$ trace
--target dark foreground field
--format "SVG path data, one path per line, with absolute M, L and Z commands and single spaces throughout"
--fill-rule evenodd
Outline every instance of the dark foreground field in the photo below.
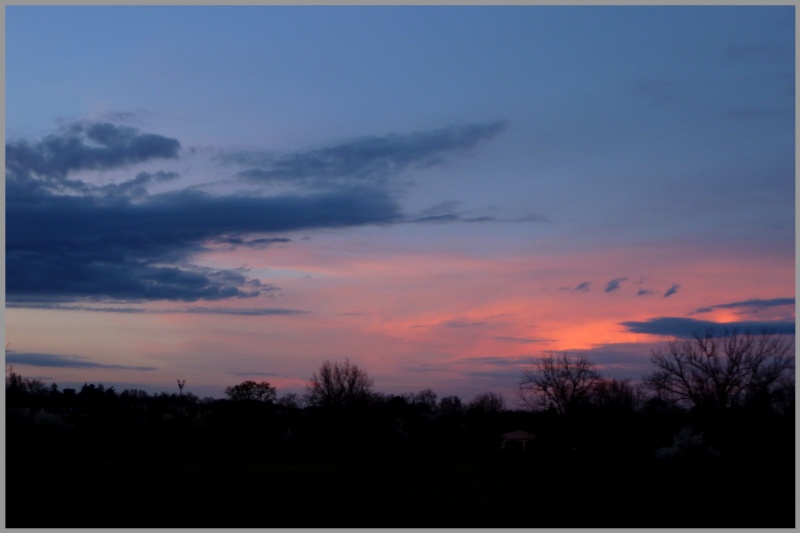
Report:
M 586 470 L 575 465 L 548 464 L 547 458 L 517 456 L 497 456 L 486 460 L 394 461 L 382 457 L 338 463 L 330 461 L 237 461 L 86 459 L 27 459 L 7 462 L 7 527 L 460 527 L 794 527 L 794 487 L 774 482 L 768 473 L 702 475 L 658 470 L 619 472 L 610 465 Z

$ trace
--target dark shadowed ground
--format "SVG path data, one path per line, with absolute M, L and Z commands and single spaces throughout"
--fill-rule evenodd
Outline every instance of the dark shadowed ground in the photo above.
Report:
M 794 527 L 794 487 L 772 483 L 767 475 L 734 476 L 718 475 L 712 478 L 666 471 L 619 471 L 610 467 L 588 470 L 569 465 L 547 464 L 547 458 L 501 457 L 490 460 L 392 461 L 386 458 L 342 462 L 173 460 L 169 461 L 123 459 L 71 460 L 67 458 L 9 461 L 7 483 L 7 527 L 513 527 Z

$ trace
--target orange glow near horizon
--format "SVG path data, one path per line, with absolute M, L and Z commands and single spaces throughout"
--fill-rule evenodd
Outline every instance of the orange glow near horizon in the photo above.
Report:
M 247 250 L 230 257 L 223 250 L 204 255 L 202 263 L 227 268 L 234 266 L 294 273 L 260 280 L 280 287 L 276 294 L 233 301 L 181 303 L 163 302 L 146 305 L 153 313 L 136 314 L 8 309 L 12 348 L 20 352 L 42 352 L 97 357 L 114 364 L 157 367 L 158 372 L 135 372 L 137 381 L 171 384 L 180 377 L 220 390 L 246 375 L 259 377 L 299 393 L 322 360 L 348 358 L 366 368 L 380 382 L 412 391 L 427 378 L 432 383 L 466 383 L 470 372 L 478 372 L 493 358 L 524 361 L 551 352 L 591 350 L 597 346 L 660 342 L 664 338 L 627 331 L 620 323 L 662 317 L 686 317 L 699 308 L 760 297 L 785 297 L 794 287 L 793 271 L 783 258 L 725 258 L 698 253 L 687 262 L 669 249 L 620 248 L 611 251 L 539 256 L 512 255 L 498 261 L 472 254 L 423 250 L 373 254 L 366 258 L 353 253 L 331 254 L 340 243 L 334 237 L 328 242 L 303 241 L 262 250 Z M 279 308 L 300 311 L 304 314 L 252 316 L 175 312 L 187 307 L 222 308 Z M 692 318 L 722 322 L 743 320 L 742 309 L 717 308 Z M 57 381 L 88 373 L 66 369 L 45 369 Z M 624 277 L 618 290 L 605 292 L 607 282 Z M 47 322 L 49 335 L 42 338 L 36 327 Z M 668 298 L 663 295 L 674 284 L 680 285 L 678 292 Z M 580 282 L 592 282 L 588 291 L 576 290 Z M 92 375 L 103 376 L 103 369 L 94 369 Z M 423 369 L 422 378 L 413 372 Z

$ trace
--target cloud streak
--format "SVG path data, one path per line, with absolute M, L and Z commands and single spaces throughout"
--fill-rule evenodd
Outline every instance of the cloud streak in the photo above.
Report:
M 84 357 L 42 353 L 6 353 L 6 363 L 27 365 L 41 367 L 74 368 L 93 368 L 123 370 L 152 371 L 157 369 L 156 367 L 103 364 L 85 360 Z
M 344 142 L 321 148 L 279 155 L 266 152 L 229 152 L 217 158 L 224 164 L 232 164 L 248 167 L 236 173 L 239 178 L 260 183 L 293 183 L 315 188 L 323 188 L 355 183 L 376 183 L 409 169 L 418 169 L 442 164 L 447 154 L 468 152 L 480 142 L 495 137 L 505 129 L 505 120 L 482 124 L 470 124 L 408 134 L 390 134 L 382 136 L 370 136 Z
M 108 313 L 131 314 L 205 314 L 251 316 L 283 316 L 309 314 L 309 311 L 281 308 L 236 308 L 214 307 L 189 307 L 164 309 L 137 307 L 133 307 L 78 305 L 39 303 L 22 303 L 8 302 L 6 308 L 19 308 L 66 311 L 78 311 Z
M 668 337 L 687 338 L 692 338 L 696 335 L 703 335 L 709 328 L 721 335 L 724 331 L 749 331 L 755 333 L 766 331 L 772 333 L 786 335 L 795 335 L 795 321 L 740 321 L 724 323 L 677 317 L 659 317 L 643 321 L 627 321 L 619 323 L 630 332 Z
M 666 298 L 671 296 L 677 293 L 680 287 L 680 285 L 678 284 L 674 284 L 664 293 L 663 297 Z
M 592 283 L 593 282 L 587 281 L 579 283 L 575 288 L 569 287 L 563 287 L 558 290 L 565 291 L 571 291 L 586 292 L 590 292 Z
M 767 300 L 759 299 L 754 299 L 710 306 L 698 308 L 691 314 L 699 314 L 708 313 L 716 309 L 744 309 L 757 312 L 759 310 L 774 307 L 795 305 L 795 298 L 776 298 Z
M 525 344 L 544 343 L 552 341 L 552 339 L 540 338 L 516 337 L 512 337 L 496 336 L 491 339 L 500 342 L 508 343 Z
M 606 293 L 615 291 L 620 288 L 622 282 L 627 281 L 627 278 L 623 277 L 614 279 L 608 282 L 604 291 Z

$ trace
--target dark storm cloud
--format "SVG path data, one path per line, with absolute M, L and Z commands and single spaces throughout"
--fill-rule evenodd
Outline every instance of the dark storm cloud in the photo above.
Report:
M 673 284 L 665 293 L 663 296 L 665 298 L 669 297 L 677 293 L 681 285 L 677 284 Z
M 158 370 L 154 367 L 104 364 L 88 361 L 83 357 L 41 353 L 6 353 L 6 363 L 30 365 L 41 367 L 95 368 L 125 370 L 138 370 L 149 371 Z
M 605 293 L 615 291 L 619 289 L 622 282 L 628 279 L 624 277 L 620 277 L 615 279 L 608 282 L 604 291 Z
M 715 305 L 707 307 L 699 308 L 691 314 L 697 314 L 708 313 L 715 309 L 735 309 L 739 308 L 757 312 L 759 310 L 772 307 L 795 305 L 795 298 L 777 298 L 768 300 L 756 299 Z
M 795 321 L 742 321 L 721 323 L 676 317 L 661 317 L 650 319 L 644 322 L 628 321 L 619 323 L 633 333 L 641 333 L 669 337 L 692 338 L 697 334 L 703 335 L 710 327 L 718 334 L 722 334 L 726 330 L 737 330 L 741 332 L 748 331 L 755 333 L 766 331 L 777 334 L 793 335 L 795 331 Z
M 281 155 L 256 152 L 231 152 L 220 157 L 220 162 L 250 167 L 237 173 L 238 177 L 261 182 L 301 182 L 307 185 L 323 186 L 343 180 L 350 182 L 370 182 L 379 181 L 407 169 L 429 167 L 443 162 L 445 154 L 469 150 L 479 142 L 497 136 L 505 127 L 505 121 L 498 121 L 493 123 L 465 125 L 403 135 L 397 134 L 365 137 L 322 148 Z

